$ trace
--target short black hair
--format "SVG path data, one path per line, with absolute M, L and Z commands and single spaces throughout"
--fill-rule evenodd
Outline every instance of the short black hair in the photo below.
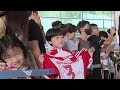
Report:
M 103 37 L 102 36 L 105 38 L 108 38 L 108 36 L 107 32 L 103 31 L 100 31 L 99 33 L 99 37 Z
M 63 35 L 66 35 L 67 32 L 72 33 L 72 32 L 76 32 L 77 31 L 77 27 L 74 25 L 70 23 L 67 23 L 67 25 L 66 23 L 62 29 L 63 31 Z
M 55 20 L 52 24 L 52 27 L 56 27 L 57 26 L 62 25 L 62 22 L 58 20 L 56 22 Z
M 92 23 L 91 25 L 90 23 L 90 27 L 97 27 L 97 24 Z
M 108 29 L 107 31 L 110 35 L 110 30 L 112 29 Z M 116 34 L 115 32 L 113 36 L 117 35 Z
M 52 38 L 56 36 L 63 35 L 62 29 L 61 29 L 58 27 L 53 27 L 55 28 L 50 28 L 46 33 L 46 39 L 47 41 L 51 41 Z
M 110 51 L 109 56 L 112 57 L 110 56 L 114 55 L 114 51 Z
M 89 23 L 91 22 L 87 21 L 82 20 L 84 21 L 79 21 L 78 25 L 77 23 L 77 28 L 80 33 L 81 33 L 80 30 L 80 28 L 82 28 L 87 24 L 91 24 Z
M 23 42 L 19 40 L 16 36 L 11 34 L 12 35 L 7 35 L 3 36 L 0 40 L 0 59 L 4 61 L 2 56 L 6 54 L 7 49 L 13 47 L 11 48 L 17 47 L 21 48 L 23 51 L 24 57 L 27 58 L 27 50 L 23 43 L 21 43 Z

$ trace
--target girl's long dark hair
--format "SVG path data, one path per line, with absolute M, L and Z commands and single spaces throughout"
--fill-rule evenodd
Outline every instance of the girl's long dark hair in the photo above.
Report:
M 17 36 L 18 38 L 20 35 L 24 35 L 23 36 L 22 42 L 23 40 L 24 44 L 27 40 L 28 42 L 28 21 L 29 15 L 28 11 L 7 11 L 6 20 L 7 29 L 6 34 L 8 35 L 9 34 L 13 34 Z

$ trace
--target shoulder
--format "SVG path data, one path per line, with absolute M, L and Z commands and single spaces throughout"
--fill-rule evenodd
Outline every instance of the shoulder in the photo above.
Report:
M 38 27 L 39 28 L 38 24 L 32 19 L 30 20 L 29 20 L 28 24 L 29 28 L 34 27 Z
M 88 37 L 88 41 L 96 41 L 100 40 L 100 37 L 95 35 L 90 36 Z
M 31 20 L 30 18 L 29 23 L 35 23 L 35 22 L 32 18 Z

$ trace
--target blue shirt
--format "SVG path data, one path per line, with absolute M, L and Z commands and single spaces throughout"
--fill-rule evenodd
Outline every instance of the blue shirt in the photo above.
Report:
M 71 52 L 79 50 L 78 49 L 78 44 L 77 46 L 73 40 L 69 40 L 66 36 L 64 38 L 65 42 L 63 48 L 70 50 Z

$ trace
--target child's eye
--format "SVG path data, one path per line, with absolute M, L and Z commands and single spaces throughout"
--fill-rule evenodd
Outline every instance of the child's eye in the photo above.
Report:
M 15 56 L 17 56 L 21 55 L 22 52 L 16 52 Z
M 64 36 L 60 36 L 63 38 L 64 38 Z
M 57 39 L 59 39 L 59 37 L 54 37 Z
M 8 56 L 6 57 L 4 58 L 6 59 L 10 59 L 12 57 Z

